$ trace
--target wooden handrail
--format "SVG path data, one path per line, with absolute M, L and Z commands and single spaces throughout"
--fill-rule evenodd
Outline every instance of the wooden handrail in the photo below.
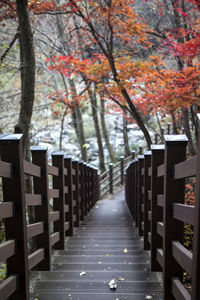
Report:
M 137 160 L 132 161 L 126 170 L 125 181 L 125 189 L 126 201 L 134 222 L 139 229 L 139 234 L 144 236 L 144 249 L 151 252 L 151 271 L 163 272 L 163 294 L 165 300 L 178 299 L 196 300 L 200 298 L 200 287 L 199 283 L 200 273 L 200 176 L 200 113 L 198 116 L 199 128 L 198 139 L 198 155 L 192 158 L 186 160 L 186 153 L 187 139 L 185 135 L 169 135 L 165 136 L 165 145 L 153 145 L 151 151 L 148 155 L 144 153 L 144 167 L 140 170 L 140 155 Z M 196 177 L 194 206 L 185 204 L 185 179 Z M 184 228 L 184 223 L 193 225 L 193 246 L 192 253 L 185 247 L 183 242 Z M 185 271 L 191 275 L 191 296 L 187 291 L 181 280 Z M 143 189 L 143 196 L 140 195 L 140 182 L 144 182 Z
M 52 250 L 66 250 L 66 236 L 73 235 L 74 226 L 78 227 L 88 213 L 95 204 L 99 198 L 99 178 L 97 169 L 82 162 L 74 161 L 69 157 L 65 156 L 63 152 L 52 152 L 52 164 L 49 165 L 47 149 L 43 147 L 31 147 L 32 158 L 32 162 L 25 161 L 23 157 L 22 142 L 22 135 L 4 135 L 0 137 L 0 177 L 2 177 L 3 200 L 0 204 L 0 218 L 4 219 L 7 240 L 0 245 L 0 256 L 1 260 L 6 260 L 7 270 L 7 278 L 0 283 L 0 298 L 5 299 L 12 295 L 12 299 L 19 300 L 26 300 L 30 298 L 29 293 L 29 270 L 37 266 L 37 271 L 50 270 L 52 261 Z M 33 193 L 26 193 L 24 184 L 26 175 L 33 176 Z M 30 206 L 34 206 L 35 212 L 34 220 L 31 224 L 27 224 L 26 217 L 26 209 Z M 28 241 L 36 236 L 35 252 L 28 254 Z M 49 231 L 52 227 L 54 232 Z M 49 183 L 49 178 L 53 179 Z M 54 223 L 53 228 L 50 223 Z

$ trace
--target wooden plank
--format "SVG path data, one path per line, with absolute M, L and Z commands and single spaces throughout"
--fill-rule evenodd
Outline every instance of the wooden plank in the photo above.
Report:
M 152 193 L 150 189 L 148 192 L 148 200 L 151 201 L 152 199 Z
M 42 222 L 38 222 L 33 224 L 27 225 L 27 237 L 30 238 L 31 238 L 40 234 L 44 232 L 44 223 Z
M 100 185 L 101 187 L 104 183 L 105 182 L 109 180 L 109 177 L 105 177 L 104 179 L 100 181 Z
M 191 296 L 187 290 L 185 288 L 179 279 L 175 278 L 173 278 L 172 281 L 172 292 L 175 298 L 179 300 L 191 300 Z
M 164 164 L 163 164 L 157 167 L 157 177 L 161 177 L 164 176 Z
M 164 199 L 165 199 L 163 194 L 158 194 L 157 197 L 157 205 L 163 207 L 164 205 Z
M 142 186 L 141 188 L 141 192 L 144 196 L 144 186 Z
M 66 204 L 64 207 L 64 211 L 65 213 L 69 212 L 69 205 Z
M 144 232 L 144 222 L 141 222 L 141 227 Z
M 72 191 L 75 192 L 76 190 L 76 185 L 74 184 L 72 184 Z
M 58 232 L 57 232 L 51 235 L 51 246 L 52 246 L 59 241 L 60 237 L 60 233 Z
M 151 221 L 151 211 L 148 211 L 148 220 Z
M 72 175 L 75 176 L 76 175 L 76 171 L 73 167 L 72 169 Z
M 68 194 L 68 187 L 66 185 L 64 188 L 64 193 L 67 194 Z
M 4 261 L 8 258 L 14 255 L 15 253 L 16 244 L 15 240 L 9 240 L 0 244 L 0 262 Z
M 163 250 L 161 249 L 156 249 L 156 258 L 162 268 L 163 268 Z
M 185 178 L 190 177 L 196 176 L 196 168 L 197 162 L 197 158 L 196 156 L 192 158 L 184 161 L 175 165 L 174 168 L 174 178 L 177 179 Z
M 48 165 L 48 174 L 56 176 L 60 175 L 59 174 L 59 168 L 51 165 Z
M 2 219 L 12 217 L 14 216 L 13 211 L 14 206 L 13 202 L 3 202 L 1 203 L 0 204 L 0 219 Z
M 64 228 L 66 232 L 69 228 L 70 226 L 70 223 L 69 222 L 65 222 L 65 226 L 64 227 L 66 228 Z
M 44 249 L 39 249 L 35 251 L 28 256 L 28 260 L 29 270 L 30 270 L 38 264 L 44 259 L 44 255 L 45 253 Z
M 27 192 L 25 196 L 26 200 L 26 205 L 29 206 L 37 206 L 42 205 L 42 195 L 38 194 L 27 194 Z
M 25 174 L 37 177 L 41 177 L 41 168 L 38 166 L 32 163 L 25 160 L 24 161 L 24 172 Z
M 151 232 L 148 232 L 148 241 L 151 245 Z
M 51 212 L 50 215 L 50 222 L 54 222 L 58 220 L 59 220 L 60 216 L 60 212 L 58 211 L 54 211 L 56 212 Z
M 181 204 L 177 203 L 174 203 L 173 206 L 173 218 L 177 219 L 178 220 L 189 224 L 194 225 L 194 215 L 195 211 L 194 210 L 194 206 Z
M 6 178 L 11 178 L 12 176 L 12 167 L 11 163 L 5 162 L 1 160 L 0 161 L 0 176 Z
M 152 167 L 149 167 L 148 170 L 148 176 L 152 176 Z
M 162 222 L 157 222 L 157 233 L 162 237 L 163 237 L 164 225 Z
M 192 253 L 185 248 L 180 242 L 174 241 L 172 243 L 172 254 L 173 256 L 179 264 L 185 271 L 191 275 L 192 271 Z
M 142 168 L 141 171 L 141 175 L 144 176 L 144 168 Z
M 142 204 L 141 206 L 141 210 L 144 214 L 144 204 Z
M 59 198 L 59 189 L 49 189 L 49 199 L 52 198 Z
M 68 172 L 67 168 L 64 168 L 64 176 L 68 176 Z
M 0 283 L 0 299 L 4 300 L 8 298 L 11 295 L 17 290 L 17 277 L 15 276 L 11 276 L 9 277 Z

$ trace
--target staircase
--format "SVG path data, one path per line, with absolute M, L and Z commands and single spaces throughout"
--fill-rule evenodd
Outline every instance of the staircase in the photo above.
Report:
M 139 300 L 147 299 L 162 300 L 162 292 L 161 277 L 160 273 L 152 273 L 149 268 L 150 260 L 148 252 L 143 250 L 143 239 L 138 236 L 137 229 L 132 226 L 132 222 L 125 203 L 123 190 L 106 200 L 98 201 L 80 228 L 77 228 L 75 235 L 67 240 L 67 251 L 56 251 L 53 261 L 52 271 L 38 272 L 33 273 L 33 277 L 31 291 L 31 300 L 90 300 L 120 300 L 124 299 Z M 109 283 L 113 278 L 117 286 L 116 289 L 110 289 Z

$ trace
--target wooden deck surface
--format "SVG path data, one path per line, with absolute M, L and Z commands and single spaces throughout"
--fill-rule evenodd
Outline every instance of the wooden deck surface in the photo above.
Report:
M 52 271 L 48 272 L 37 272 L 33 273 L 34 277 L 31 284 L 31 300 L 105 300 L 142 300 L 147 299 L 158 300 L 162 300 L 162 286 L 160 273 L 154 273 L 150 272 L 150 260 L 148 252 L 143 250 L 143 242 L 142 238 L 138 236 L 138 229 L 134 228 L 124 200 L 124 193 L 122 190 L 109 198 L 98 202 L 84 221 L 80 228 L 77 228 L 75 235 L 67 241 L 67 251 L 56 251 L 54 257 Z M 116 290 L 110 290 L 108 283 L 114 278 L 117 285 Z M 85 271 L 85 275 L 80 274 Z

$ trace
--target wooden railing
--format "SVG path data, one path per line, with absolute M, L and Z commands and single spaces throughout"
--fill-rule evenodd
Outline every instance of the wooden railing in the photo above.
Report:
M 24 161 L 22 150 L 22 135 L 6 135 L 0 136 L 0 176 L 2 180 L 3 202 L 0 202 L 0 219 L 3 219 L 5 228 L 5 241 L 0 244 L 0 263 L 6 260 L 7 276 L 0 284 L 0 299 L 29 300 L 29 271 L 36 267 L 37 270 L 50 270 L 52 259 L 52 251 L 58 249 L 64 250 L 66 247 L 65 237 L 73 235 L 74 227 L 78 227 L 93 206 L 99 198 L 99 181 L 97 170 L 86 164 L 72 159 L 64 155 L 63 152 L 56 152 L 52 153 L 52 165 L 48 165 L 47 152 L 47 148 L 35 147 L 31 147 L 32 158 L 32 162 Z M 26 193 L 25 188 L 25 175 L 33 177 L 33 194 Z M 26 215 L 27 207 L 34 207 L 34 216 L 35 220 L 33 224 L 27 224 Z M 35 251 L 28 253 L 28 241 L 34 238 L 35 244 Z
M 200 300 L 200 115 L 198 115 L 199 121 L 199 132 L 198 153 L 196 157 L 186 159 L 186 153 L 187 139 L 185 135 L 165 135 L 165 145 L 151 145 L 151 151 L 145 152 L 130 163 L 126 169 L 125 184 L 126 201 L 133 218 L 134 223 L 138 227 L 139 235 L 144 236 L 144 250 L 150 250 L 151 256 L 151 271 L 162 271 L 163 275 L 163 288 L 164 300 L 171 300 L 175 299 L 180 300 Z M 185 180 L 192 177 L 196 177 L 195 202 L 194 206 L 185 204 Z M 191 224 L 193 227 L 193 246 L 190 252 L 184 245 L 184 224 Z M 185 287 L 183 283 L 183 275 L 185 272 L 191 276 L 191 295 Z
M 99 182 L 100 188 L 100 197 L 101 199 L 107 195 L 108 193 L 112 194 L 115 188 L 119 186 L 124 184 L 124 170 L 130 161 L 134 158 L 134 152 L 135 154 L 134 150 L 131 155 L 125 158 L 122 156 L 120 157 L 120 161 L 117 163 L 113 165 L 114 164 L 109 164 L 109 170 L 105 171 L 104 173 L 100 174 L 99 179 L 100 177 L 100 184 Z

